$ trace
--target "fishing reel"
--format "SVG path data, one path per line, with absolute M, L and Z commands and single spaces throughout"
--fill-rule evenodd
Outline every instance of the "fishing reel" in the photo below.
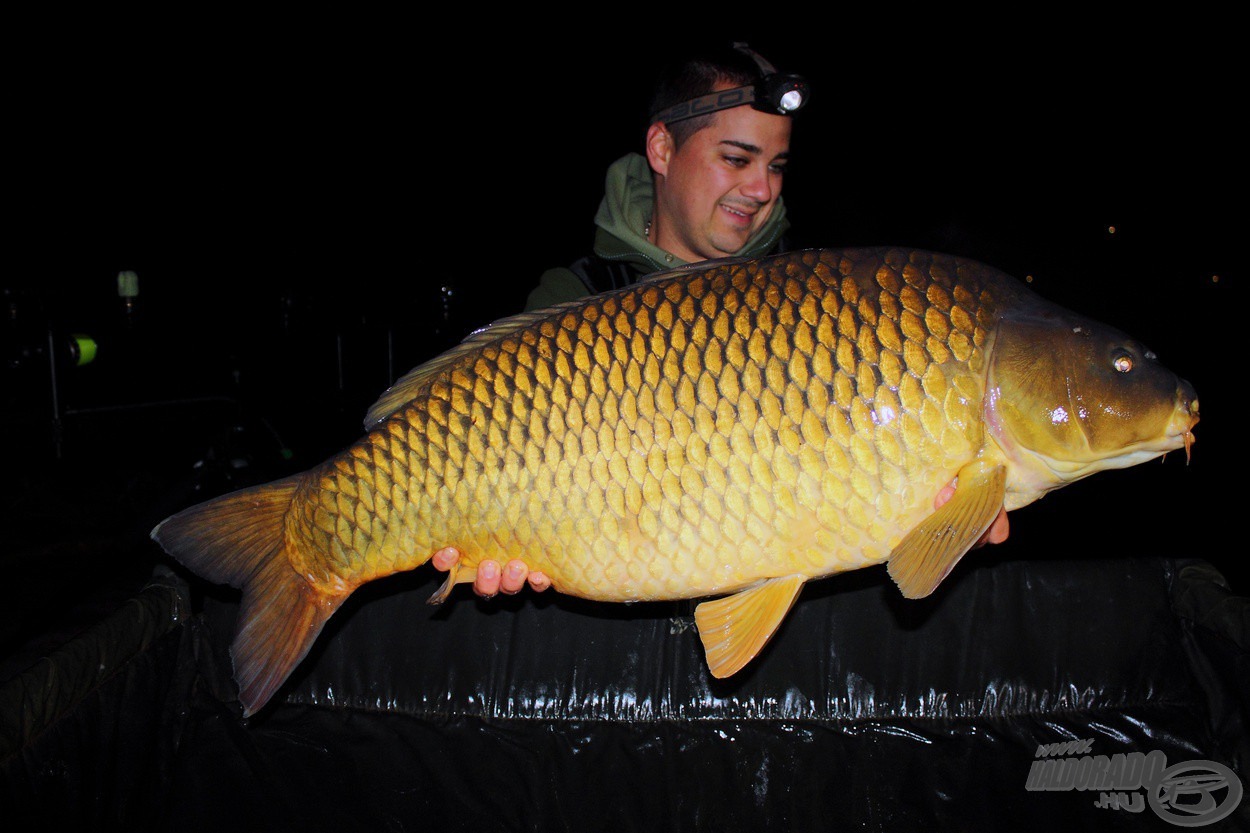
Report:
M 0 290 L 4 302 L 3 317 L 0 322 L 0 366 L 9 371 L 20 371 L 33 367 L 46 367 L 53 361 L 57 367 L 78 367 L 90 364 L 95 360 L 98 346 L 95 338 L 90 334 L 66 332 L 40 316 L 37 301 L 29 295 L 9 288 Z

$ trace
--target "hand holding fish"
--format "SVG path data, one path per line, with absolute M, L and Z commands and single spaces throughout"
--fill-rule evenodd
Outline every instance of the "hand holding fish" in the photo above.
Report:
M 518 558 L 510 560 L 501 572 L 498 562 L 489 559 L 479 563 L 473 583 L 473 593 L 484 599 L 490 599 L 500 592 L 506 595 L 515 595 L 528 584 L 535 592 L 542 592 L 551 586 L 550 578 L 540 571 L 531 571 L 526 563 Z M 974 549 L 989 544 L 998 544 L 1007 540 L 1009 533 L 1009 521 L 1005 509 L 1000 509 L 999 513 L 989 528 L 974 545 Z M 455 566 L 461 558 L 461 552 L 454 547 L 445 547 L 436 552 L 432 558 L 434 568 L 444 572 Z M 934 508 L 939 509 L 954 496 L 956 487 L 953 482 L 940 490 L 935 500 Z
M 1005 508 L 1000 508 L 999 512 L 990 526 L 982 535 L 973 546 L 972 549 L 976 549 L 988 544 L 998 544 L 1006 541 L 1009 534 L 1009 519 Z M 935 510 L 939 509 L 954 496 L 956 488 L 955 482 L 954 481 L 940 490 L 935 500 Z
M 482 598 L 489 599 L 501 592 L 507 595 L 517 594 L 527 583 L 535 592 L 541 592 L 551 587 L 551 581 L 544 573 L 537 571 L 531 572 L 528 565 L 520 559 L 511 559 L 501 571 L 498 561 L 488 559 L 479 564 L 473 582 L 473 591 Z M 460 551 L 454 547 L 445 547 L 436 552 L 432 558 L 432 563 L 437 570 L 446 571 L 457 565 L 461 557 Z

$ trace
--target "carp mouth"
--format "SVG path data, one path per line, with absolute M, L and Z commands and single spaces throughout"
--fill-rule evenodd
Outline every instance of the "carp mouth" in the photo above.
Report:
M 1199 401 L 1193 388 L 1187 381 L 1179 380 L 1172 414 L 1165 427 L 1157 439 L 1138 442 L 1126 448 L 1119 454 L 1097 463 L 1095 468 L 1125 468 L 1157 456 L 1163 459 L 1168 453 L 1184 448 L 1187 466 L 1191 460 L 1192 448 L 1196 441 L 1193 430 L 1199 421 Z
M 1192 445 L 1196 440 L 1191 430 L 1186 430 L 1183 435 L 1184 446 L 1187 465 L 1191 460 L 1191 453 Z M 1198 420 L 1194 420 L 1195 425 Z
M 1182 381 L 1178 390 L 1178 398 L 1169 434 L 1173 436 L 1179 436 L 1184 447 L 1187 465 L 1191 460 L 1192 447 L 1196 440 L 1192 430 L 1200 422 L 1199 410 L 1199 401 L 1193 388 L 1186 382 Z
M 1008 431 L 1004 430 L 996 405 L 999 391 L 993 388 L 987 395 L 984 414 L 988 430 L 1002 451 L 1016 466 L 1015 481 L 1009 485 L 1006 507 L 1009 511 L 1032 502 L 1045 493 L 1103 470 L 1127 468 L 1155 458 L 1164 459 L 1168 453 L 1184 448 L 1187 465 L 1191 460 L 1192 448 L 1196 440 L 1193 430 L 1199 421 L 1199 402 L 1193 387 L 1180 379 L 1171 414 L 1162 429 L 1154 436 L 1128 445 L 1115 454 L 1081 459 L 1060 458 L 1035 449 L 1027 448 L 1012 440 Z
M 1199 401 L 1193 387 L 1183 379 L 1178 384 L 1173 411 L 1162 438 L 1155 446 L 1162 458 L 1169 453 L 1183 448 L 1187 465 L 1191 462 L 1193 445 L 1197 442 L 1193 430 L 1200 420 L 1199 409 Z

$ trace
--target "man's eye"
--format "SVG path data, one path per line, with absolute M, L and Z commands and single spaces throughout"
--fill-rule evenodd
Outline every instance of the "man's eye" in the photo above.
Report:
M 745 167 L 749 162 L 745 157 L 725 156 L 725 161 L 730 165 L 734 167 Z
M 782 175 L 786 173 L 786 165 L 773 164 L 775 165 L 770 165 L 770 172 L 778 175 Z

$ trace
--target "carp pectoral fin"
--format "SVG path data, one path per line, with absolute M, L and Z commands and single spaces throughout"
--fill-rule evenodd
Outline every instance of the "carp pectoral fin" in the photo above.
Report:
M 802 576 L 787 576 L 771 579 L 729 596 L 699 604 L 694 615 L 710 671 L 717 678 L 727 677 L 737 672 L 755 657 L 770 639 L 789 610 L 806 578 Z
M 888 561 L 888 571 L 906 598 L 922 598 L 932 593 L 963 556 L 990 526 L 1003 505 L 1006 472 L 1003 466 L 974 463 L 958 471 L 958 484 L 953 497 L 909 533 L 892 552 Z

